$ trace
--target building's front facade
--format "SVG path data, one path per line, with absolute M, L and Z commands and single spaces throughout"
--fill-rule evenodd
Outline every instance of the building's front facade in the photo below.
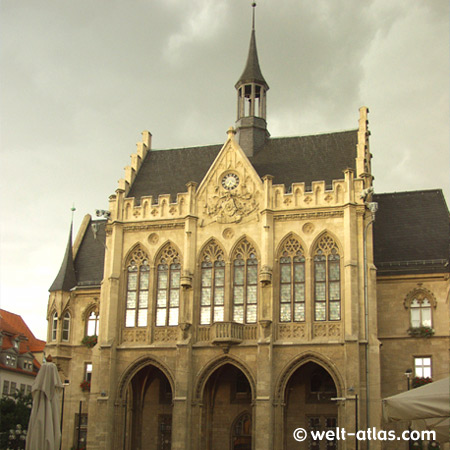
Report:
M 432 211 L 424 209 L 415 230 L 397 229 L 394 217 L 408 218 L 408 209 L 397 208 L 376 230 L 384 246 L 379 252 L 373 234 L 376 205 L 393 205 L 400 194 L 373 195 L 367 107 L 360 108 L 358 127 L 349 131 L 291 138 L 271 138 L 266 127 L 266 95 L 268 88 L 259 68 L 253 29 L 246 69 L 236 85 L 238 96 L 238 119 L 223 145 L 156 151 L 151 148 L 151 135 L 147 131 L 109 204 L 106 220 L 85 219 L 73 246 L 69 242 L 62 268 L 50 290 L 48 349 L 60 368 L 62 379 L 69 380 L 65 395 L 63 450 L 87 441 L 87 449 L 208 449 L 221 450 L 310 448 L 325 449 L 355 449 L 355 439 L 331 442 L 294 441 L 295 428 L 318 429 L 382 427 L 381 398 L 406 389 L 405 370 L 415 364 L 416 375 L 442 377 L 448 374 L 449 317 L 448 308 L 448 259 L 449 217 L 441 191 L 411 192 L 409 202 L 422 194 L 435 206 Z M 440 231 L 415 247 L 414 264 L 405 234 L 422 235 L 420 224 L 435 216 Z M 411 336 L 407 333 L 426 333 L 425 327 L 434 328 L 434 337 Z M 91 347 L 86 336 L 98 336 L 98 343 Z M 381 448 L 380 442 L 372 442 L 369 448 Z M 392 250 L 393 241 L 401 250 Z

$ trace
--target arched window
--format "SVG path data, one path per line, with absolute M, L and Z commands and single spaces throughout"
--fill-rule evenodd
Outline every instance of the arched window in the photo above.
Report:
M 174 326 L 178 325 L 179 315 L 180 293 L 180 283 L 181 267 L 179 255 L 175 248 L 170 243 L 163 249 L 157 265 L 157 294 L 156 317 L 156 326 Z
M 149 287 L 149 277 L 150 271 L 148 255 L 139 247 L 131 254 L 127 268 L 127 287 L 126 308 L 125 327 L 143 327 L 147 326 Z
M 232 450 L 251 450 L 251 445 L 252 437 L 251 416 L 247 411 L 236 418 L 233 424 L 232 429 Z
M 70 318 L 71 320 L 70 313 L 68 312 L 66 312 L 63 317 L 62 332 L 62 341 L 66 341 L 65 342 L 69 341 L 70 329 Z
M 432 327 L 432 307 L 436 307 L 436 301 L 434 295 L 426 289 L 421 288 L 419 289 L 415 289 L 408 294 L 404 303 L 406 308 L 410 307 L 410 320 L 411 328 Z
M 233 260 L 233 321 L 239 323 L 256 323 L 257 319 L 257 299 L 258 263 L 255 250 L 251 244 L 245 239 L 240 243 L 235 252 Z
M 52 341 L 56 341 L 57 337 L 58 319 L 57 312 L 55 311 L 52 316 L 51 327 L 51 339 Z
M 314 316 L 316 321 L 336 320 L 340 320 L 341 316 L 341 293 L 340 270 L 340 257 L 338 247 L 332 238 L 328 235 L 324 235 L 317 244 L 314 255 Z
M 200 325 L 207 325 L 216 322 L 224 322 L 224 291 L 225 267 L 223 251 L 219 247 L 216 242 L 211 242 L 204 251 L 201 260 L 201 294 Z
M 298 322 L 305 320 L 305 259 L 303 249 L 297 239 L 291 237 L 286 240 L 281 251 L 280 264 L 280 322 L 289 322 L 293 321 Z
M 96 309 L 92 309 L 87 316 L 86 325 L 86 336 L 98 336 L 99 314 L 98 310 Z

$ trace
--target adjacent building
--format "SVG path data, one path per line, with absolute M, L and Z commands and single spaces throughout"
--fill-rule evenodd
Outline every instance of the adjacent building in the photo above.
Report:
M 449 376 L 449 213 L 441 190 L 374 194 L 367 107 L 360 108 L 355 129 L 309 136 L 273 138 L 269 134 L 266 118 L 268 85 L 260 71 L 253 28 L 246 66 L 236 85 L 238 115 L 235 128 L 229 128 L 225 142 L 216 145 L 160 150 L 151 148 L 151 134 L 146 130 L 115 193 L 109 197 L 109 211 L 98 211 L 99 221 L 86 216 L 73 244 L 71 232 L 62 267 L 49 291 L 47 348 L 68 384 L 65 389 L 63 450 L 87 443 L 88 450 L 189 449 L 355 449 L 355 440 L 294 442 L 293 431 L 299 427 L 316 430 L 382 427 L 381 398 L 406 390 L 408 369 L 412 369 L 411 382 L 420 383 Z M 371 442 L 371 448 L 381 448 L 380 442 Z
M 26 324 L 21 316 L 4 310 L 0 309 L 0 380 L 1 394 L 4 396 L 13 396 L 19 391 L 27 394 L 31 393 L 31 388 L 38 371 L 43 360 L 45 342 L 36 338 Z

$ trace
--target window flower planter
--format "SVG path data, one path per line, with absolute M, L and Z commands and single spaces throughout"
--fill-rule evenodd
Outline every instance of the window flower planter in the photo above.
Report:
M 419 377 L 414 377 L 412 380 L 412 387 L 415 388 L 431 383 L 433 382 L 432 378 L 426 377 L 427 378 Z
M 421 327 L 410 327 L 407 331 L 410 336 L 415 337 L 429 337 L 433 336 L 435 332 L 433 328 L 429 327 L 425 327 L 423 326 Z
M 91 383 L 89 381 L 85 380 L 80 383 L 81 390 L 84 392 L 90 392 L 91 387 Z
M 91 336 L 85 336 L 81 342 L 81 344 L 87 347 L 87 348 L 91 348 L 95 346 L 97 343 L 98 339 L 97 335 L 93 335 Z

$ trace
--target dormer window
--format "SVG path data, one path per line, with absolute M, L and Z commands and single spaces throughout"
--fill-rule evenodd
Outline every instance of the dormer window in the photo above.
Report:
M 6 365 L 10 367 L 16 367 L 17 361 L 17 360 L 16 356 L 11 355 L 7 354 L 6 357 Z
M 19 341 L 18 339 L 14 339 L 13 341 L 13 345 L 15 349 L 19 349 Z

